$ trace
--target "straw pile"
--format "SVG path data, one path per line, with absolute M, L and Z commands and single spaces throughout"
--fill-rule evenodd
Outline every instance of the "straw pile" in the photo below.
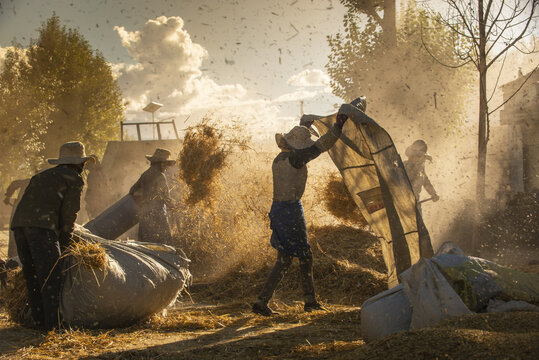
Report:
M 107 265 L 107 255 L 105 250 L 99 243 L 85 240 L 80 238 L 72 242 L 67 248 L 64 257 L 70 256 L 75 259 L 75 264 L 91 269 L 102 270 L 106 269 Z
M 343 181 L 342 177 L 334 173 L 328 177 L 328 180 L 322 190 L 322 198 L 326 209 L 335 217 L 347 223 L 363 226 L 367 225 L 367 222 L 360 212 L 357 206 L 350 195 Z
M 386 289 L 386 283 L 385 266 L 382 259 L 381 248 L 376 237 L 369 233 L 360 229 L 341 225 L 310 228 L 309 234 L 314 258 L 314 279 L 320 298 L 331 303 L 344 304 L 358 304 L 370 297 Z M 271 257 L 262 263 L 255 269 L 246 262 L 238 264 L 227 273 L 213 279 L 206 284 L 193 287 L 192 294 L 194 300 L 223 302 L 240 299 L 254 299 L 260 290 L 275 260 L 275 251 L 270 251 Z M 275 298 L 283 300 L 302 300 L 298 262 L 294 262 L 276 292 Z
M 0 290 L 0 298 L 4 308 L 12 321 L 18 323 L 22 323 L 24 322 L 28 307 L 27 302 L 28 302 L 28 298 L 25 280 L 21 269 L 17 269 L 13 270 L 8 270 L 6 285 Z
M 512 313 L 495 313 L 477 314 L 448 320 L 439 324 L 434 328 L 430 328 L 401 332 L 364 346 L 354 353 L 354 358 L 365 359 L 445 359 L 499 359 L 503 358 L 522 359 L 535 359 L 539 350 L 539 313 Z

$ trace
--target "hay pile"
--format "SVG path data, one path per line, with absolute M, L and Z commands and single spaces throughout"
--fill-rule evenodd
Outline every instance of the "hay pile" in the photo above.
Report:
M 74 260 L 74 265 L 83 266 L 90 269 L 103 270 L 107 269 L 107 255 L 105 250 L 99 243 L 95 242 L 78 239 L 70 244 L 62 257 L 66 257 L 71 256 Z
M 368 298 L 386 289 L 387 279 L 379 242 L 377 238 L 368 232 L 356 228 L 341 225 L 335 226 L 314 227 L 309 230 L 310 242 L 312 247 L 314 259 L 314 277 L 318 295 L 321 300 L 336 304 L 360 304 Z M 191 292 L 194 300 L 202 302 L 223 302 L 242 299 L 254 300 L 261 288 L 272 267 L 275 260 L 276 252 L 270 250 L 271 257 L 254 269 L 247 263 L 240 263 L 227 273 L 213 279 L 206 284 L 195 285 Z M 274 299 L 303 301 L 297 262 L 295 260 L 289 271 L 277 289 Z
M 28 298 L 25 280 L 21 269 L 16 269 L 12 270 L 8 270 L 6 285 L 0 289 L 0 296 L 1 302 L 10 319 L 14 322 L 19 323 L 24 323 L 27 312 L 29 308 L 28 303 Z
M 477 314 L 448 320 L 437 325 L 436 327 L 402 332 L 395 334 L 362 347 L 352 354 L 354 358 L 365 359 L 464 359 L 536 359 L 539 351 L 539 313 L 510 313 L 495 313 Z M 346 356 L 352 356 L 349 352 Z
M 233 127 L 229 128 L 220 129 L 211 124 L 209 117 L 205 117 L 198 125 L 188 128 L 185 135 L 181 151 L 178 156 L 179 172 L 179 177 L 188 187 L 189 193 L 186 199 L 187 204 L 192 205 L 205 201 L 208 205 L 212 205 L 212 198 L 218 185 L 218 176 L 225 166 L 225 162 L 233 147 L 238 146 L 244 150 L 247 146 L 249 139 L 238 134 Z
M 328 178 L 327 182 L 322 190 L 322 198 L 326 209 L 335 217 L 347 223 L 363 227 L 367 225 L 367 222 L 360 212 L 357 206 L 350 195 L 342 178 L 340 175 L 333 173 Z

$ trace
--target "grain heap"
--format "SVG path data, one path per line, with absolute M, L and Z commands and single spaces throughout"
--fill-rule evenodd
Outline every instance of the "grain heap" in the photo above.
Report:
M 359 226 L 363 226 L 367 225 L 367 222 L 360 212 L 357 206 L 351 197 L 340 175 L 333 173 L 328 178 L 327 182 L 322 190 L 322 198 L 326 209 L 335 217 L 347 223 Z
M 319 290 L 321 299 L 332 303 L 345 304 L 359 304 L 368 298 L 386 289 L 386 283 L 385 266 L 382 259 L 381 250 L 378 239 L 370 233 L 363 230 L 352 227 L 340 225 L 309 228 L 309 236 L 315 262 L 314 271 L 315 284 Z M 247 258 L 244 263 L 240 263 L 223 275 L 211 280 L 211 284 L 206 287 L 202 285 L 196 292 L 194 300 L 224 302 L 234 299 L 254 299 L 268 274 L 273 263 L 275 254 L 270 251 L 264 262 L 254 269 Z M 294 263 L 278 288 L 274 297 L 281 300 L 302 300 L 298 266 Z

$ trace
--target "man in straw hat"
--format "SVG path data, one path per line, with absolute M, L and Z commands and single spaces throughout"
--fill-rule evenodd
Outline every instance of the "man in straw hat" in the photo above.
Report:
M 34 175 L 25 190 L 12 218 L 11 227 L 14 233 L 17 249 L 28 291 L 32 317 L 37 327 L 48 330 L 58 327 L 60 322 L 59 309 L 59 300 L 61 288 L 61 267 L 59 263 L 61 252 L 71 243 L 71 236 L 80 206 L 80 198 L 84 183 L 82 173 L 85 163 L 92 158 L 86 156 L 83 144 L 79 142 L 68 142 L 60 147 L 59 157 L 55 159 L 47 159 L 49 163 L 57 166 Z
M 264 286 L 252 308 L 253 313 L 269 316 L 275 313 L 267 305 L 273 294 L 275 289 L 292 263 L 293 257 L 298 257 L 300 266 L 301 282 L 305 299 L 304 311 L 325 310 L 316 300 L 312 273 L 313 265 L 312 253 L 308 242 L 306 225 L 301 198 L 304 192 L 307 178 L 307 163 L 332 147 L 341 135 L 342 128 L 348 117 L 343 114 L 338 114 L 336 122 L 332 128 L 315 142 L 311 138 L 311 133 L 307 126 L 296 126 L 286 134 L 276 134 L 276 142 L 281 151 L 274 160 L 272 165 L 273 181 L 273 203 L 269 214 L 272 233 L 270 243 L 278 251 L 276 263 L 268 277 Z
M 144 172 L 138 180 L 131 188 L 129 192 L 134 198 L 139 207 L 139 225 L 138 240 L 146 242 L 157 242 L 167 244 L 172 244 L 172 237 L 167 216 L 167 207 L 172 208 L 176 207 L 175 201 L 170 197 L 168 184 L 164 173 L 167 167 L 172 166 L 176 163 L 175 160 L 170 159 L 171 153 L 165 149 L 157 148 L 153 155 L 147 155 L 146 157 L 151 163 L 150 168 Z

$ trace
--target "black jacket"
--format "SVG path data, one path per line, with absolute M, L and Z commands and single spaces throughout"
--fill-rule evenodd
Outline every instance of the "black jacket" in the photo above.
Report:
M 64 245 L 68 244 L 80 206 L 80 198 L 84 183 L 82 176 L 73 166 L 67 165 L 59 165 L 59 166 L 46 170 L 32 177 L 15 211 L 11 224 L 11 228 L 22 227 L 35 227 L 53 230 L 59 237 L 60 243 Z

